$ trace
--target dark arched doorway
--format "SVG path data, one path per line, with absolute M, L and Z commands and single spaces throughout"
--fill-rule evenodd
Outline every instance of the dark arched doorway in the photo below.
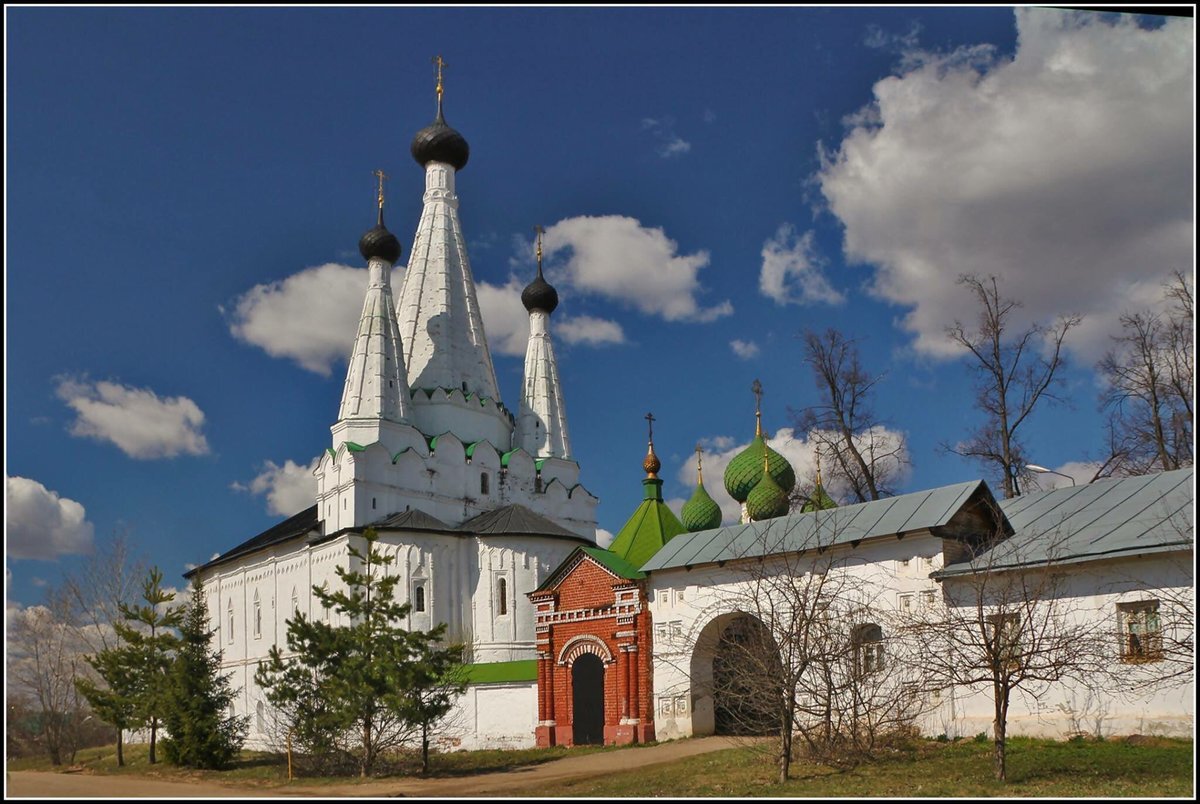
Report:
M 767 630 L 758 619 L 743 615 L 732 618 L 721 632 L 712 661 L 712 675 L 714 732 L 719 735 L 765 735 L 779 733 L 782 669 L 774 642 Z
M 600 658 L 590 653 L 583 653 L 575 659 L 572 668 L 572 742 L 576 745 L 594 744 L 599 745 L 603 744 L 604 713 L 604 665 Z

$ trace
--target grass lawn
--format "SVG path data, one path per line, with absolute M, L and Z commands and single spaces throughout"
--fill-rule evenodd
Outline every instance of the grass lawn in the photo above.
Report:
M 792 763 L 792 780 L 782 786 L 775 783 L 777 770 L 764 748 L 743 747 L 688 758 L 668 765 L 520 791 L 520 795 L 614 797 L 676 796 L 919 797 L 969 797 L 1192 796 L 1193 744 L 1190 740 L 1147 738 L 1123 740 L 1072 742 L 1011 738 L 1008 745 L 1008 782 L 1003 784 L 992 780 L 991 742 L 918 743 L 911 754 L 840 771 L 801 762 Z

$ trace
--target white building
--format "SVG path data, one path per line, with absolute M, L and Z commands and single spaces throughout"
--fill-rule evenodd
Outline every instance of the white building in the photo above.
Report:
M 920 726 L 927 735 L 969 736 L 991 730 L 993 715 L 990 687 L 931 687 L 926 680 L 906 675 L 905 652 L 926 647 L 902 643 L 897 631 L 923 611 L 945 606 L 970 613 L 981 589 L 989 599 L 986 611 L 996 610 L 1007 577 L 1035 586 L 1033 578 L 1054 576 L 1053 594 L 1030 613 L 1053 605 L 1055 614 L 1083 624 L 1109 647 L 1105 683 L 1062 682 L 1028 685 L 1029 691 L 1016 693 L 1008 715 L 1009 733 L 1060 737 L 1078 732 L 1192 734 L 1195 719 L 1194 662 L 1164 646 L 1194 644 L 1194 472 L 1188 469 L 1142 477 L 1102 480 L 1086 485 L 1026 495 L 997 504 L 983 482 L 966 483 L 847 507 L 803 513 L 676 536 L 641 568 L 647 575 L 655 632 L 654 661 L 655 726 L 658 740 L 720 732 L 723 706 L 713 674 L 722 648 L 720 638 L 735 622 L 769 617 L 792 604 L 787 593 L 765 602 L 762 596 L 805 573 L 845 577 L 836 591 L 849 605 L 835 606 L 848 634 L 875 632 L 859 648 L 864 665 L 879 668 L 920 696 Z M 1179 672 L 1174 684 L 1146 688 L 1138 683 Z M 995 548 L 978 550 L 994 533 L 1005 536 Z
M 597 499 L 579 482 L 580 466 L 572 459 L 564 403 L 548 329 L 558 295 L 542 277 L 539 252 L 538 276 L 521 297 L 532 321 L 518 420 L 502 402 L 485 335 L 458 212 L 456 177 L 470 156 L 467 142 L 444 121 L 439 80 L 437 119 L 413 138 L 412 153 L 425 172 L 424 207 L 397 297 L 393 297 L 392 270 L 401 253 L 400 242 L 384 227 L 382 183 L 377 224 L 359 242 L 370 276 L 332 440 L 316 471 L 316 504 L 191 571 L 203 581 L 227 670 L 242 689 L 236 712 L 251 715 L 250 745 L 267 743 L 271 714 L 253 674 L 272 646 L 286 644 L 286 620 L 298 611 L 317 619 L 339 616 L 319 608 L 312 587 L 338 584 L 334 569 L 349 564 L 348 546 L 370 525 L 380 533 L 380 546 L 405 578 L 398 595 L 412 606 L 406 628 L 426 630 L 445 622 L 449 639 L 468 644 L 476 682 L 451 718 L 462 746 L 532 746 L 535 710 L 534 618 L 526 595 L 579 544 L 595 544 Z

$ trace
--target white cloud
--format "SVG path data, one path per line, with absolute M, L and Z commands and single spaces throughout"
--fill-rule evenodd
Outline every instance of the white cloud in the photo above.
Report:
M 825 261 L 817 252 L 813 243 L 813 232 L 809 231 L 799 237 L 790 223 L 782 223 L 774 235 L 764 243 L 761 254 L 763 259 L 760 275 L 760 292 L 780 305 L 791 304 L 812 304 L 820 302 L 837 305 L 845 301 L 844 296 L 831 285 L 823 272 Z
M 59 377 L 57 395 L 78 414 L 70 429 L 71 434 L 113 443 L 128 456 L 137 459 L 169 458 L 182 454 L 200 455 L 208 453 L 209 447 L 201 431 L 205 417 L 197 405 L 187 397 L 158 397 L 151 389 L 140 389 L 106 381 L 92 383 L 88 380 Z
M 555 325 L 554 331 L 565 343 L 598 346 L 609 344 L 620 344 L 626 341 L 623 329 L 618 322 L 585 315 L 562 319 Z
M 724 524 L 736 522 L 740 515 L 740 505 L 729 496 L 724 487 L 724 473 L 730 461 L 750 444 L 749 440 L 739 443 L 727 435 L 700 440 L 706 451 L 702 455 L 706 489 L 721 509 Z M 767 438 L 767 445 L 788 459 L 799 481 L 816 473 L 816 446 L 813 440 L 789 428 L 782 428 Z M 887 452 L 895 451 L 899 459 L 907 461 L 907 448 L 903 434 L 880 427 L 873 434 L 879 443 L 887 445 Z M 676 478 L 688 489 L 695 488 L 696 470 L 694 456 L 682 460 L 676 472 Z M 827 483 L 828 490 L 836 497 L 847 491 L 834 483 Z M 908 475 L 908 466 L 903 465 L 896 482 L 904 482 Z
M 320 460 L 319 455 L 306 466 L 297 464 L 290 460 L 286 460 L 284 465 L 280 466 L 271 461 L 266 461 L 262 472 L 247 485 L 234 482 L 232 487 L 240 491 L 247 491 L 256 495 L 266 494 L 269 514 L 290 516 L 313 505 L 316 499 L 317 485 L 314 473 Z
M 674 130 L 674 118 L 667 116 L 659 119 L 645 118 L 642 122 L 642 128 L 651 132 L 658 144 L 656 150 L 660 157 L 667 159 L 681 156 L 691 151 L 691 144 L 677 135 Z
M 86 511 L 79 502 L 63 497 L 34 480 L 15 476 L 6 478 L 6 512 L 7 556 L 16 559 L 55 559 L 60 555 L 89 553 L 93 547 L 94 525 L 86 520 Z
M 489 349 L 494 354 L 522 356 L 526 353 L 529 335 L 529 316 L 520 299 L 524 285 L 513 276 L 506 285 L 494 285 L 481 281 L 476 282 L 476 291 Z
M 758 345 L 752 341 L 744 341 L 739 339 L 735 339 L 730 342 L 730 346 L 735 355 L 741 359 L 746 360 L 750 360 L 759 355 L 760 349 Z
M 596 542 L 598 547 L 606 549 L 610 546 L 615 538 L 615 534 L 602 528 L 597 528 L 596 533 Z
M 728 300 L 709 308 L 700 307 L 696 297 L 702 290 L 697 273 L 709 263 L 709 253 L 702 250 L 690 255 L 677 254 L 678 244 L 667 237 L 661 228 L 648 228 L 629 216 L 605 216 L 581 216 L 563 220 L 546 230 L 543 243 L 548 258 L 565 249 L 571 250 L 568 259 L 557 271 L 565 285 L 580 292 L 596 294 L 631 306 L 645 314 L 658 315 L 668 321 L 708 322 L 733 313 L 733 308 Z
M 817 176 L 830 209 L 844 224 L 846 258 L 877 266 L 872 289 L 880 297 L 912 308 L 903 321 L 918 350 L 935 355 L 955 354 L 943 331 L 964 308 L 968 297 L 953 281 L 961 273 L 1000 276 L 1004 293 L 1025 303 L 1015 326 L 1073 311 L 1088 317 L 1068 343 L 1089 359 L 1104 350 L 1119 313 L 1137 297 L 1150 297 L 1170 270 L 1193 263 L 1194 20 L 1168 18 L 1157 30 L 1140 29 L 1133 17 L 1021 7 L 1015 11 L 1019 45 L 1013 59 L 1001 58 L 988 46 L 967 47 L 948 54 L 908 51 L 898 74 L 875 83 L 874 124 L 864 119 L 853 126 Z
M 243 342 L 260 347 L 270 355 L 293 360 L 302 367 L 323 376 L 330 376 L 335 365 L 348 358 L 360 316 L 367 283 L 367 270 L 333 263 L 305 269 L 282 280 L 255 286 L 234 301 L 234 309 L 230 316 L 230 334 Z

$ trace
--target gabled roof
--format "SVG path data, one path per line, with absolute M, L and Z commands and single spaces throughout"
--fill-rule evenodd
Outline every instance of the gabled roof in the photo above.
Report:
M 957 512 L 974 499 L 991 500 L 990 491 L 982 481 L 977 480 L 828 510 L 791 514 L 781 517 L 676 536 L 640 568 L 647 571 L 706 564 L 855 542 L 863 539 L 946 526 Z
M 277 524 L 226 552 L 207 562 L 184 573 L 184 577 L 189 578 L 198 572 L 213 566 L 286 541 L 318 529 L 317 504 L 310 507 Z
M 1052 563 L 1070 563 L 1122 555 L 1133 555 L 1180 550 L 1195 544 L 1194 496 L 1194 470 L 1189 468 L 1151 475 L 1098 480 L 1088 484 L 1023 495 L 1001 502 L 999 506 L 1015 530 L 1014 536 L 970 561 L 948 566 L 941 575 L 961 574 L 984 568 L 992 569 Z
M 547 575 L 545 579 L 531 594 L 536 594 L 554 588 L 582 561 L 590 558 L 617 577 L 628 580 L 636 580 L 645 578 L 646 574 L 616 554 L 602 548 L 591 546 L 580 546 L 573 551 L 553 570 Z
M 657 553 L 674 537 L 688 531 L 662 499 L 661 491 L 662 481 L 656 478 L 643 479 L 644 499 L 619 531 L 608 550 L 638 568 Z
M 478 535 L 539 535 L 569 537 L 586 543 L 590 541 L 523 506 L 516 504 L 512 504 L 501 508 L 481 514 L 463 523 L 457 530 Z

